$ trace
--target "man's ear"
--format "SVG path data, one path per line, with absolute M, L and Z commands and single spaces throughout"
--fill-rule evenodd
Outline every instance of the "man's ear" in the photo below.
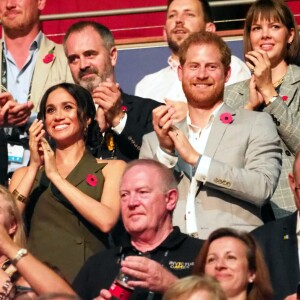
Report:
M 177 69 L 177 72 L 179 80 L 182 81 L 182 74 L 183 70 L 182 72 L 182 67 L 180 64 Z
M 225 69 L 225 82 L 226 82 L 230 79 L 231 73 L 231 69 L 230 65 L 226 71 Z
M 38 0 L 38 8 L 41 12 L 45 7 L 46 3 L 46 0 Z
M 163 31 L 163 36 L 165 43 L 167 40 L 167 38 L 166 29 L 164 26 Z
M 289 181 L 289 183 L 290 187 L 293 192 L 295 191 L 295 184 L 296 186 L 295 181 L 295 179 L 292 173 L 289 173 L 288 177 Z
M 115 67 L 115 66 L 117 62 L 117 49 L 114 45 L 110 50 L 110 58 L 112 66 Z
M 169 211 L 173 211 L 175 208 L 177 203 L 178 197 L 178 191 L 176 189 L 173 189 L 169 190 L 166 194 L 167 210 Z
M 207 23 L 206 24 L 205 31 L 210 32 L 215 32 L 216 31 L 216 27 L 214 23 L 210 22 L 209 22 Z

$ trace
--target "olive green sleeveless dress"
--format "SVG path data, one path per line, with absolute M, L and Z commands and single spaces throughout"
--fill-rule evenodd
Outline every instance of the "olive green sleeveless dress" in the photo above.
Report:
M 89 257 L 99 251 L 108 247 L 108 235 L 102 232 L 83 218 L 74 208 L 70 203 L 48 179 L 45 174 L 44 167 L 38 172 L 26 211 L 26 217 L 28 228 L 28 248 L 32 254 L 42 261 L 49 263 L 59 268 L 68 281 L 71 283 L 81 267 Z M 80 161 L 67 177 L 66 179 L 84 193 L 100 202 L 104 183 L 104 179 L 102 171 L 106 164 L 98 164 L 92 154 L 86 151 Z

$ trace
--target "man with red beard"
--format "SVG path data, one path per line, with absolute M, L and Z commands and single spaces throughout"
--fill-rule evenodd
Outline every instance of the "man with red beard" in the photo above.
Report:
M 170 168 L 174 167 L 179 181 L 179 200 L 173 215 L 173 223 L 180 226 L 181 230 L 191 235 L 206 239 L 213 230 L 220 227 L 229 227 L 249 231 L 262 224 L 265 211 L 264 205 L 269 204 L 269 200 L 275 190 L 280 173 L 281 163 L 281 152 L 279 138 L 272 120 L 267 114 L 260 114 L 242 109 L 235 111 L 223 102 L 224 86 L 230 75 L 230 50 L 224 41 L 214 33 L 209 32 L 193 33 L 184 41 L 179 52 L 180 62 L 178 73 L 188 104 L 188 115 L 182 122 L 174 124 L 172 117 L 175 109 L 168 105 L 159 107 L 153 111 L 153 121 L 155 133 L 148 134 L 144 138 L 139 158 L 156 158 Z
M 168 0 L 166 20 L 164 31 L 164 36 L 171 51 L 171 55 L 168 60 L 168 66 L 155 73 L 147 75 L 136 85 L 135 95 L 142 97 L 148 97 L 162 103 L 166 103 L 171 105 L 177 110 L 173 118 L 179 121 L 186 117 L 187 108 L 185 95 L 177 75 L 177 69 L 179 65 L 179 47 L 190 34 L 195 32 L 206 31 L 215 32 L 216 28 L 213 19 L 211 10 L 207 0 Z M 250 78 L 250 72 L 245 63 L 241 61 L 237 56 L 231 56 L 231 65 L 232 73 L 226 84 L 230 84 Z

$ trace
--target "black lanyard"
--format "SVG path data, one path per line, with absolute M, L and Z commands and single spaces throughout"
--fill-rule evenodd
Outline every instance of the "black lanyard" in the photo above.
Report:
M 4 49 L 2 47 L 2 52 L 1 69 L 1 92 L 7 92 L 7 63 L 6 58 L 4 53 Z M 29 101 L 31 96 L 32 81 L 33 79 L 34 71 L 33 69 L 32 77 L 30 83 L 28 92 L 27 101 Z
M 27 145 L 27 138 L 24 142 L 20 140 L 20 134 L 23 135 L 26 129 L 26 125 L 22 126 L 16 127 L 13 127 L 11 132 L 10 133 L 6 132 L 7 138 L 8 136 L 8 142 L 16 144 L 23 144 Z M 2 50 L 1 71 L 1 92 L 8 92 L 7 89 L 7 63 L 3 48 L 2 46 Z M 33 72 L 28 92 L 27 101 L 29 101 L 31 96 L 32 78 L 33 80 L 34 70 Z

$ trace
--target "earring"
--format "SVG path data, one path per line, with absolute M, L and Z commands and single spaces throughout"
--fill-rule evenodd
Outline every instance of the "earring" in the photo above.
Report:
M 83 133 L 84 137 L 87 137 L 88 129 L 88 124 L 84 129 Z

